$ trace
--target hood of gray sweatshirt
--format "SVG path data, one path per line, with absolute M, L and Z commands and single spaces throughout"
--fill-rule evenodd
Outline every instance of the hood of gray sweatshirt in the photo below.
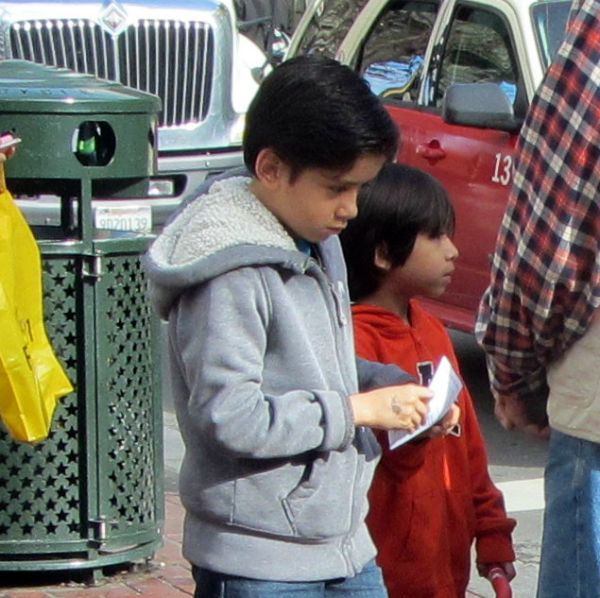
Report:
M 144 263 L 149 274 L 151 299 L 160 316 L 166 319 L 173 303 L 182 292 L 191 286 L 205 282 L 230 270 L 242 267 L 280 263 L 295 270 L 302 269 L 307 257 L 297 250 L 295 242 L 278 220 L 255 196 L 249 189 L 251 179 L 247 177 L 234 177 L 214 182 L 202 199 L 191 203 L 167 226 L 151 247 Z

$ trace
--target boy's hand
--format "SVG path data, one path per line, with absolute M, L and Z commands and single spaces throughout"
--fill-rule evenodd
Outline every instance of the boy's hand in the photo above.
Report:
M 459 407 L 455 402 L 440 421 L 434 425 L 425 433 L 428 437 L 433 438 L 447 435 L 453 431 L 459 423 L 461 411 Z
M 505 562 L 503 563 L 478 563 L 477 566 L 478 572 L 481 577 L 488 578 L 490 577 L 490 573 L 493 573 L 495 569 L 500 569 L 502 574 L 510 581 L 516 576 L 516 571 L 513 562 Z
M 400 429 L 412 431 L 422 424 L 428 411 L 428 403 L 433 395 L 432 391 L 425 387 L 413 384 L 408 384 L 400 386 L 392 386 L 350 396 L 355 423 L 359 425 L 387 430 Z

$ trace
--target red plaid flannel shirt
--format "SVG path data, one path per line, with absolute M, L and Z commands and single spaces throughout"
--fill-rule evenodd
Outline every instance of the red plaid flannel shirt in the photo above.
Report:
M 514 182 L 498 237 L 491 272 L 491 282 L 481 301 L 475 330 L 477 339 L 486 352 L 492 389 L 495 396 L 514 397 L 525 401 L 546 399 L 546 366 L 555 360 L 585 332 L 600 302 L 600 0 L 576 0 L 572 8 L 566 37 L 533 100 L 518 141 Z

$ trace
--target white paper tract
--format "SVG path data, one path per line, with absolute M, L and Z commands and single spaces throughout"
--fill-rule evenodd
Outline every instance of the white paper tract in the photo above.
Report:
M 392 450 L 409 441 L 434 425 L 445 415 L 451 406 L 456 400 L 463 385 L 459 377 L 452 367 L 447 357 L 443 356 L 431 381 L 429 387 L 433 392 L 433 397 L 430 399 L 428 412 L 424 423 L 413 432 L 409 432 L 405 430 L 393 430 L 388 432 L 389 445 Z

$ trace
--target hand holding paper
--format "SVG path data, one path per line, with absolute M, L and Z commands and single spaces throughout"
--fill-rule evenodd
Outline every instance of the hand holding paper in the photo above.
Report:
M 411 432 L 404 430 L 393 430 L 388 433 L 389 443 L 391 449 L 397 448 L 430 428 L 440 420 L 448 411 L 451 405 L 455 402 L 462 387 L 462 382 L 452 367 L 448 359 L 444 356 L 440 362 L 431 382 L 429 388 L 434 392 L 433 397 L 429 403 L 429 409 L 425 422 L 415 430 Z

